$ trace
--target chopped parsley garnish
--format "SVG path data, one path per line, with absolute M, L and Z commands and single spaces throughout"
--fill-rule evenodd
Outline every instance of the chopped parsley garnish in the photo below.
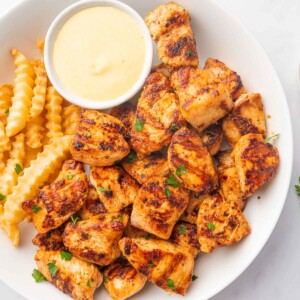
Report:
M 215 230 L 215 226 L 211 223 L 207 223 L 207 226 L 209 230 L 214 231 Z
M 5 199 L 5 195 L 1 193 L 0 194 L 0 201 L 4 200 Z
M 172 279 L 168 279 L 167 282 L 167 286 L 173 290 L 175 290 L 175 288 L 174 283 Z
M 35 280 L 37 283 L 44 281 L 46 281 L 46 279 L 40 271 L 36 269 L 34 269 L 32 275 L 32 276 Z
M 298 196 L 300 196 L 300 185 L 295 185 L 294 188 L 295 186 L 295 190 Z M 300 184 L 300 178 L 299 176 L 298 181 Z M 1 201 L 1 197 L 0 199 Z
M 195 275 L 192 276 L 192 281 L 194 281 L 199 278 Z
M 187 228 L 184 224 L 180 224 L 178 230 L 178 234 L 181 235 L 185 235 L 186 233 Z
M 67 177 L 68 180 L 71 180 L 73 177 L 73 175 L 69 174 Z
M 100 146 L 101 150 L 105 150 L 105 145 L 104 147 L 103 143 L 99 143 L 99 148 Z
M 151 269 L 152 268 L 155 266 L 153 262 L 151 260 L 148 265 Z
M 160 117 L 158 117 L 155 119 L 159 122 L 160 121 Z
M 35 206 L 36 205 L 32 206 L 32 209 L 35 214 L 39 212 L 41 209 L 41 207 Z
M 280 135 L 278 134 L 280 133 L 276 134 L 275 134 L 265 139 L 264 140 L 265 143 L 267 143 L 274 138 Z
M 98 191 L 103 192 L 109 192 L 112 190 L 108 189 L 110 188 L 98 187 Z
M 125 158 L 125 161 L 131 163 L 135 161 L 137 156 L 136 153 L 137 152 L 131 151 L 130 152 Z
M 144 125 L 140 119 L 138 118 L 137 117 L 134 125 L 135 130 L 139 132 L 143 129 Z
M 9 108 L 4 111 L 5 114 L 9 114 Z
M 62 251 L 61 250 L 60 255 L 63 260 L 70 261 L 72 259 L 73 255 L 74 254 L 65 251 Z
M 166 180 L 166 184 L 169 185 L 171 185 L 176 188 L 177 186 L 178 188 L 180 184 L 176 179 L 174 175 L 172 175 Z
M 109 157 L 110 156 L 105 156 L 105 159 L 108 159 Z
M 86 135 L 86 137 L 90 138 L 91 137 L 91 133 L 89 132 L 87 132 Z
M 165 195 L 168 197 L 172 196 L 171 195 L 170 189 L 168 188 L 166 188 L 165 191 Z
M 86 286 L 91 288 L 91 283 L 89 279 L 86 283 Z
M 176 175 L 179 176 L 183 175 L 181 174 L 186 174 L 187 172 L 186 168 L 182 165 L 179 165 L 176 171 Z
M 55 276 L 58 270 L 54 262 L 49 263 L 47 264 L 49 271 L 51 275 L 51 276 Z
M 124 216 L 122 215 L 120 215 L 119 220 L 122 222 L 124 220 Z
M 171 130 L 176 131 L 179 129 L 178 125 L 176 124 L 172 124 L 170 127 Z
M 104 283 L 107 283 L 108 281 L 108 279 L 106 275 L 104 273 L 103 278 Z
M 75 217 L 74 219 L 74 216 L 71 216 L 70 218 L 73 224 L 75 225 L 80 219 L 79 217 Z
M 190 57 L 195 56 L 195 53 L 193 51 L 189 50 L 187 50 L 186 53 L 186 55 Z
M 14 169 L 17 175 L 18 175 L 23 172 L 23 169 L 21 165 L 17 163 L 18 164 L 16 164 Z

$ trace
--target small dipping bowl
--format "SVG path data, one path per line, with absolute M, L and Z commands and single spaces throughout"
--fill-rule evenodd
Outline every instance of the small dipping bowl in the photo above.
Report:
M 56 90 L 68 101 L 78 106 L 93 109 L 108 109 L 121 104 L 129 100 L 139 92 L 151 70 L 153 58 L 153 43 L 148 29 L 143 19 L 134 9 L 127 5 L 116 0 L 81 0 L 63 10 L 55 19 L 49 28 L 45 39 L 44 54 L 45 66 L 49 79 Z M 134 20 L 142 32 L 145 44 L 145 61 L 140 75 L 135 83 L 123 94 L 115 98 L 97 101 L 79 96 L 70 90 L 66 88 L 59 78 L 55 71 L 53 60 L 53 48 L 58 34 L 65 23 L 75 14 L 83 10 L 94 7 L 111 7 L 116 8 L 124 12 Z

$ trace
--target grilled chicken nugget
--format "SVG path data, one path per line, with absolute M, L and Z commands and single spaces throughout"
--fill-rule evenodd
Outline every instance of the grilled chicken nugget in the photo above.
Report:
M 200 207 L 197 220 L 197 229 L 202 252 L 212 252 L 219 247 L 228 246 L 239 241 L 251 232 L 251 229 L 247 221 L 235 201 L 226 201 L 223 196 L 222 192 L 219 189 L 206 196 Z
M 207 128 L 210 125 L 215 123 L 229 113 L 233 104 L 232 99 L 226 87 L 217 76 L 216 76 L 209 70 L 201 70 L 197 68 L 187 67 L 183 67 L 173 73 L 171 77 L 171 84 L 174 88 L 179 98 L 181 111 L 185 119 L 195 128 L 200 132 Z
M 184 248 L 166 241 L 152 239 L 148 240 L 141 238 L 134 239 L 126 238 L 122 238 L 119 243 L 120 248 L 123 254 L 134 268 L 139 272 L 146 276 L 152 283 L 165 290 L 168 292 L 173 292 L 182 295 L 184 295 L 191 282 L 192 275 L 194 264 L 194 258 L 192 254 Z
M 234 159 L 238 176 L 241 186 L 242 196 L 247 197 L 251 196 L 256 191 L 273 178 L 279 166 L 279 155 L 276 147 L 263 141 L 263 135 L 250 133 L 240 138 L 236 144 L 232 152 L 232 156 Z
M 222 128 L 220 124 L 212 124 L 201 133 L 200 136 L 209 153 L 213 156 L 218 153 L 221 147 L 223 140 L 223 133 Z
M 170 179 L 163 177 L 152 177 L 139 189 L 138 196 L 134 203 L 131 218 L 131 224 L 136 227 L 153 234 L 161 238 L 166 239 L 170 237 L 173 227 L 184 211 L 189 201 L 189 191 L 177 182 L 179 184 L 171 185 Z
M 197 134 L 197 133 L 185 127 L 176 132 L 173 137 L 171 144 L 168 150 L 168 160 L 170 169 L 177 178 L 184 183 L 187 188 L 198 193 L 205 193 L 215 188 L 217 181 L 217 176 L 212 158 L 208 152 L 201 139 Z
M 36 200 L 29 200 L 24 202 L 22 206 L 25 211 L 32 216 L 34 226 L 39 233 L 44 233 L 56 228 L 63 224 L 66 221 L 76 212 L 80 210 L 86 198 L 88 189 L 88 181 L 85 173 L 82 164 L 73 160 L 69 160 L 64 162 L 62 170 L 56 180 L 52 183 L 41 188 L 39 192 Z
M 61 258 L 60 251 L 44 251 L 38 250 L 35 256 L 35 260 L 39 270 L 47 280 L 64 293 L 67 294 L 76 300 L 93 300 L 96 288 L 100 286 L 103 278 L 102 275 L 96 266 L 92 265 L 73 256 L 71 260 L 65 260 Z M 49 271 L 52 270 L 52 273 Z
M 232 148 L 243 135 L 250 133 L 257 133 L 262 134 L 265 139 L 266 135 L 266 128 L 265 119 L 262 100 L 260 94 L 256 93 L 250 93 L 246 94 L 242 94 L 234 104 L 232 111 L 224 119 L 222 125 L 224 133 L 228 141 Z
M 130 148 L 126 140 L 126 129 L 120 120 L 110 115 L 93 110 L 82 109 L 80 115 L 80 120 L 79 120 L 71 147 L 71 152 L 75 160 L 92 165 L 101 166 L 108 166 L 112 165 L 117 161 L 119 161 L 130 152 Z
M 234 102 L 241 94 L 246 93 L 246 90 L 243 85 L 242 81 L 240 77 L 236 72 L 232 70 L 222 62 L 216 59 L 210 58 L 208 58 L 205 64 L 205 69 L 207 69 L 211 71 L 215 76 L 219 77 L 222 82 L 227 88 Z
M 66 226 L 63 236 L 63 240 L 66 247 L 68 247 L 69 251 L 79 258 L 102 266 L 107 265 L 119 257 L 120 253 L 120 250 L 118 246 L 118 242 L 122 235 L 128 220 L 128 215 L 121 213 L 105 213 L 85 220 L 79 221 L 76 224 L 70 223 Z
M 107 291 L 113 300 L 127 299 L 141 290 L 144 286 L 147 280 L 147 278 L 136 270 L 134 268 L 127 260 L 123 259 L 119 259 L 110 265 L 108 267 L 104 272 L 104 284 Z
M 139 187 L 136 181 L 121 168 L 121 167 L 115 166 L 110 167 L 91 167 L 90 178 L 91 183 L 97 191 L 100 200 L 104 205 L 105 209 L 109 212 L 116 212 L 121 210 L 134 202 L 137 196 L 138 191 Z

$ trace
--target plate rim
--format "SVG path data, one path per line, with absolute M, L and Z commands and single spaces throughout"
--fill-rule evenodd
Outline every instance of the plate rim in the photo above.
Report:
M 280 97 L 284 109 L 283 116 L 286 117 L 285 123 L 286 133 L 288 134 L 287 138 L 288 144 L 286 148 L 286 152 L 287 162 L 284 168 L 286 173 L 285 182 L 283 186 L 284 191 L 283 194 L 285 195 L 280 207 L 274 219 L 274 223 L 265 235 L 264 242 L 261 243 L 255 252 L 251 253 L 248 257 L 248 259 L 241 263 L 240 271 L 231 276 L 227 276 L 222 285 L 221 285 L 210 295 L 209 299 L 213 297 L 222 291 L 232 283 L 245 272 L 247 268 L 251 265 L 262 250 L 265 247 L 277 225 L 287 199 L 288 192 L 290 187 L 293 164 L 294 143 L 292 121 L 288 101 L 284 89 L 280 80 L 278 74 L 265 50 L 260 43 L 254 36 L 245 24 L 237 17 L 215 0 L 201 0 L 207 2 L 216 7 L 225 15 L 238 25 L 244 33 L 258 49 L 269 67 L 273 79 L 280 93 L 279 99 Z M 0 13 L 0 21 L 8 16 L 20 7 L 28 5 L 32 0 L 17 0 L 11 7 Z M 11 289 L 23 297 L 27 298 L 18 287 L 13 285 L 4 278 L 0 277 L 0 280 Z M 118 0 L 122 2 L 122 0 Z

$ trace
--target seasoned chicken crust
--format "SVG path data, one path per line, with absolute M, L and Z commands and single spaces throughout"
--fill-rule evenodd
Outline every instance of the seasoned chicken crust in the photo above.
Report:
M 123 254 L 134 268 L 139 272 L 146 276 L 152 283 L 165 290 L 168 292 L 173 292 L 182 295 L 184 295 L 191 282 L 192 274 L 194 266 L 194 258 L 192 254 L 184 248 L 166 241 L 153 239 L 147 240 L 140 238 L 136 239 L 124 238 L 118 243 Z

